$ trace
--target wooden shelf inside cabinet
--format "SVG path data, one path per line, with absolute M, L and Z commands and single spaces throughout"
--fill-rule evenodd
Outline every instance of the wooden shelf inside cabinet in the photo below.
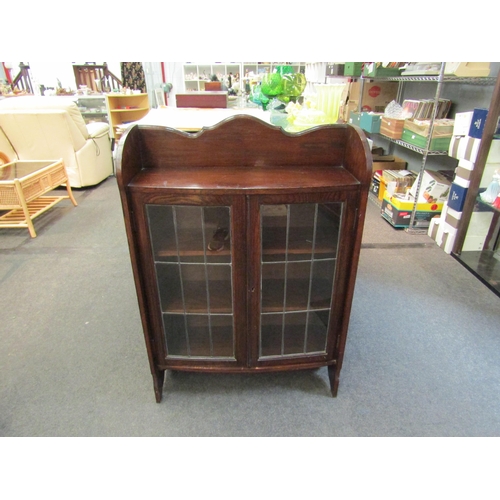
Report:
M 372 166 L 366 137 L 358 128 L 350 125 L 323 125 L 295 135 L 250 116 L 238 115 L 194 134 L 168 128 L 135 124 L 126 131 L 117 151 L 117 174 L 137 293 L 157 403 L 161 401 L 165 369 L 236 373 L 328 367 L 332 395 L 336 397 L 347 334 Z
M 112 94 L 106 94 L 106 102 L 108 113 L 109 121 L 111 128 L 112 138 L 116 140 L 120 138 L 121 134 L 119 126 L 136 121 L 146 116 L 150 109 L 149 99 L 148 94 L 144 93 L 138 94 L 122 94 L 114 93 Z

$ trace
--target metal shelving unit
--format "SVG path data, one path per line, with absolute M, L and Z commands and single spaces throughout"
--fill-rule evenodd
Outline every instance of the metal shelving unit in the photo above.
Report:
M 495 84 L 496 78 L 492 77 L 457 77 L 444 74 L 446 62 L 442 62 L 439 75 L 407 75 L 380 77 L 360 77 L 361 85 L 360 95 L 363 95 L 364 81 L 391 82 L 399 82 L 397 97 L 397 101 L 401 102 L 403 87 L 405 82 L 437 83 L 434 99 L 434 114 L 431 121 L 427 142 L 425 148 L 420 148 L 400 140 L 385 138 L 392 144 L 396 144 L 423 155 L 419 173 L 423 173 L 427 162 L 427 157 L 438 155 L 447 156 L 449 151 L 436 151 L 430 149 L 439 101 L 441 96 L 442 86 L 445 83 L 457 83 L 475 85 L 487 86 Z M 409 226 L 405 231 L 411 234 L 427 234 L 427 228 L 423 229 L 419 229 L 415 227 L 415 219 L 417 202 L 415 203 L 410 219 Z M 417 201 L 420 193 L 422 175 L 420 175 L 418 179 L 415 197 Z M 361 112 L 362 103 L 360 99 L 360 105 L 359 109 Z

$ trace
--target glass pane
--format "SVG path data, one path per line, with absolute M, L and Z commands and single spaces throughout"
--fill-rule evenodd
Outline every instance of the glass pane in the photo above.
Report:
M 207 265 L 206 268 L 207 272 L 210 313 L 232 313 L 232 294 L 231 271 L 231 267 L 226 265 Z
M 163 317 L 168 356 L 181 357 L 196 357 L 207 358 L 212 357 L 225 358 L 234 358 L 234 346 L 232 316 L 226 315 L 196 315 L 164 314 Z
M 169 261 L 173 262 L 179 260 L 186 262 L 222 262 L 227 263 L 231 262 L 230 213 L 229 207 L 207 207 L 185 206 L 148 205 L 148 216 L 155 260 Z
M 160 298 L 161 310 L 165 312 L 171 312 L 184 313 L 184 304 L 182 292 L 182 285 L 180 273 L 180 266 L 172 264 L 157 264 L 156 267 L 158 290 Z
M 287 269 L 286 292 L 286 310 L 307 310 L 310 298 L 309 297 L 309 287 L 312 261 L 306 261 L 308 262 L 292 263 L 287 263 Z
M 284 307 L 285 295 L 285 264 L 281 263 L 277 264 L 266 264 L 262 266 L 262 276 L 261 294 L 262 312 L 278 311 L 282 311 Z
M 234 341 L 232 291 L 232 280 L 230 224 L 230 207 L 209 207 L 170 205 L 147 205 L 147 212 L 154 257 L 160 306 L 163 313 L 163 322 L 168 356 L 185 357 L 218 357 L 234 359 Z
M 261 206 L 262 247 L 261 320 L 260 356 L 290 356 L 326 352 L 328 325 L 335 272 L 337 251 L 342 215 L 342 203 L 330 203 L 326 204 L 306 204 Z
M 261 221 L 262 243 L 262 258 L 264 262 L 277 260 L 284 261 L 284 252 L 286 251 L 287 233 L 288 205 L 266 205 L 261 207 Z
M 284 343 L 283 354 L 300 354 L 305 352 L 305 342 L 308 318 L 307 317 L 307 313 L 291 313 L 285 315 L 284 319 L 286 335 L 284 335 Z
M 329 311 L 317 311 L 315 312 L 303 312 L 279 314 L 266 314 L 262 315 L 261 333 L 261 356 L 274 356 L 297 355 L 311 353 L 324 353 L 326 349 Z
M 261 316 L 261 329 L 260 356 L 278 356 L 282 354 L 283 328 L 283 314 L 266 314 Z
M 180 314 L 163 314 L 163 320 L 167 350 L 167 356 L 189 356 L 188 340 L 185 320 L 185 316 Z
M 297 260 L 310 259 L 313 247 L 316 204 L 302 204 L 300 205 L 289 205 L 290 215 L 289 230 L 288 253 L 288 260 Z
M 321 311 L 310 311 L 308 318 L 308 323 L 306 343 L 305 348 L 306 352 L 326 352 L 326 347 L 328 326 L 329 314 L 329 310 L 325 310 Z
M 234 345 L 232 316 L 228 315 L 210 315 L 212 335 L 213 352 L 212 355 L 215 357 L 229 357 L 234 358 Z
M 331 298 L 333 287 L 333 282 L 335 267 L 335 260 L 317 260 L 312 263 L 313 271 L 311 277 L 311 289 L 309 307 L 315 309 L 330 308 Z
M 318 213 L 316 231 L 315 257 L 319 259 L 326 258 L 336 258 L 340 231 L 342 208 L 342 203 L 331 203 L 327 204 L 318 204 Z

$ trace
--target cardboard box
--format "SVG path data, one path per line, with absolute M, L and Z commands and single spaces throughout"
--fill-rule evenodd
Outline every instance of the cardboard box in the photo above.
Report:
M 456 136 L 464 136 L 468 135 L 468 134 L 472 120 L 473 114 L 473 110 L 468 112 L 456 113 L 454 118 L 453 135 Z
M 464 136 L 457 135 L 453 135 L 450 140 L 450 143 L 448 149 L 448 156 L 452 157 L 453 158 L 458 158 L 458 153 L 460 142 L 460 141 Z
M 462 212 L 458 212 L 450 207 L 447 203 L 446 206 L 446 212 L 444 206 L 440 217 L 444 218 L 444 221 L 451 226 L 457 230 L 462 216 Z
M 482 108 L 475 108 L 473 112 L 473 116 L 472 117 L 471 122 L 468 133 L 469 136 L 478 139 L 480 139 L 482 136 L 488 112 L 488 109 Z
M 362 101 L 362 111 L 367 112 L 378 112 L 383 113 L 390 102 L 397 99 L 398 87 L 398 82 L 364 82 Z M 357 111 L 359 107 L 361 82 L 350 82 L 348 86 L 348 95 L 347 102 L 342 115 L 344 121 L 347 122 L 351 111 Z
M 454 223 L 449 223 L 449 209 L 446 202 L 443 205 L 442 210 L 440 215 L 432 218 L 429 225 L 428 234 L 436 243 L 440 247 L 447 253 L 451 253 L 456 238 L 457 230 Z
M 485 77 L 489 76 L 490 72 L 490 62 L 446 62 L 444 74 L 447 75 L 454 75 L 460 77 Z
M 435 138 L 447 137 L 451 138 L 453 135 L 454 120 L 448 119 L 442 119 L 440 120 L 435 120 L 433 126 L 433 132 L 432 137 Z M 417 120 L 407 119 L 404 124 L 404 128 L 417 134 L 424 137 L 428 137 L 429 135 L 431 124 L 431 120 Z
M 472 162 L 475 163 L 479 149 L 481 140 L 473 138 L 469 136 L 453 136 L 451 139 L 448 150 L 448 155 L 451 157 Z
M 393 139 L 401 139 L 404 124 L 405 120 L 403 119 L 388 118 L 383 116 L 381 120 L 380 129 L 380 134 Z
M 382 115 L 381 113 L 363 112 L 360 118 L 360 127 L 364 130 L 368 132 L 375 133 L 379 133 L 380 129 Z
M 419 194 L 418 202 L 422 203 L 445 202 L 448 198 L 451 182 L 442 175 L 437 172 L 426 170 L 423 173 Z M 410 190 L 410 194 L 414 197 L 416 197 L 416 192 L 421 173 L 420 172 Z
M 389 170 L 387 169 L 382 171 L 382 177 L 386 186 L 386 188 L 390 194 L 394 193 L 398 193 L 405 194 L 410 187 L 411 187 L 415 180 L 414 174 L 406 170 Z
M 401 73 L 401 69 L 397 68 L 388 67 L 384 67 L 380 65 L 377 66 L 377 63 L 365 63 L 363 70 L 363 76 L 377 77 L 390 76 L 399 76 Z
M 474 168 L 475 164 L 471 161 L 464 159 L 460 159 L 458 163 L 458 166 L 468 170 L 470 171 L 474 170 Z
M 363 62 L 345 62 L 344 67 L 344 76 L 361 76 L 363 67 Z
M 481 142 L 481 139 L 475 138 L 468 136 L 452 136 L 448 150 L 448 155 L 454 158 L 457 158 L 461 160 L 466 160 L 475 163 L 477 159 L 477 156 Z M 486 162 L 489 163 L 500 163 L 500 139 L 493 139 L 491 143 Z
M 436 216 L 431 219 L 428 231 L 428 236 L 434 240 L 436 240 L 438 230 L 441 219 L 441 217 L 440 216 Z
M 460 166 L 458 166 L 455 170 L 455 177 L 458 178 L 469 181 L 470 182 L 472 171 L 464 168 Z
M 362 113 L 351 111 L 349 114 L 349 118 L 348 123 L 353 125 L 360 126 L 360 122 Z
M 427 146 L 428 137 L 420 135 L 404 127 L 401 139 L 403 141 L 421 148 L 426 148 Z M 449 148 L 451 140 L 451 136 L 449 137 L 434 137 L 434 135 L 430 142 L 429 149 L 433 151 L 447 151 Z
M 406 200 L 404 196 L 396 194 L 390 197 L 386 190 L 382 203 L 381 216 L 395 227 L 408 227 L 410 222 L 411 216 L 414 206 L 414 202 Z M 427 228 L 430 224 L 430 222 L 435 216 L 440 214 L 444 203 L 418 203 L 414 221 L 415 227 Z
M 374 172 L 378 170 L 384 170 L 388 169 L 397 171 L 406 170 L 407 166 L 407 162 L 401 158 L 393 155 L 394 161 L 378 161 L 374 157 L 374 161 L 372 163 L 372 171 Z
M 457 233 L 457 229 L 452 226 L 445 221 L 441 215 L 439 223 L 435 240 L 439 247 L 443 249 L 447 254 L 451 253 L 455 242 Z
M 469 188 L 470 184 L 470 180 L 459 175 L 457 175 L 457 169 L 461 174 L 460 167 L 457 167 L 456 171 L 455 169 L 455 175 L 452 184 L 454 183 L 460 186 L 465 188 Z M 464 172 L 465 176 L 466 174 L 471 172 L 465 169 L 464 168 Z
M 422 148 L 426 148 L 431 125 L 431 120 L 415 120 L 407 119 L 404 123 L 403 133 L 401 139 L 406 142 Z M 451 140 L 453 132 L 453 127 L 454 121 L 449 119 L 434 120 L 432 138 L 429 146 L 431 150 L 442 151 L 449 151 Z

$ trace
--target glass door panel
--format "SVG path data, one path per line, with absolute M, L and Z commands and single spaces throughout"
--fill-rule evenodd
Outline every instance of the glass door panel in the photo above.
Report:
M 326 353 L 328 324 L 337 258 L 337 249 L 341 226 L 343 204 L 339 202 L 323 204 L 317 203 L 261 206 L 262 259 L 261 266 L 261 319 L 259 357 L 269 357 Z
M 167 348 L 167 357 L 182 358 L 186 357 L 235 359 L 234 323 L 232 294 L 231 217 L 231 207 L 164 205 L 146 205 L 155 266 L 158 292 L 162 313 L 165 340 Z
M 154 233 L 153 248 L 156 260 L 170 262 L 197 262 L 202 263 L 206 260 L 211 263 L 231 263 L 230 220 L 230 211 L 228 207 L 169 206 L 161 205 L 148 205 L 148 215 L 150 227 L 155 229 Z

